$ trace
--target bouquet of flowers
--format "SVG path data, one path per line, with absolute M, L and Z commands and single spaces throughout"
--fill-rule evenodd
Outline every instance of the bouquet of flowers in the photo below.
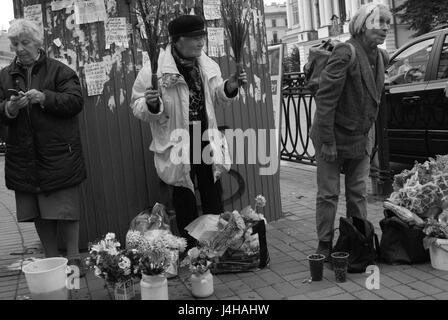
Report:
M 188 266 L 192 273 L 198 275 L 203 274 L 209 270 L 213 262 L 215 261 L 217 254 L 214 250 L 211 249 L 210 245 L 205 242 L 200 242 L 198 246 L 191 249 L 187 252 L 187 256 L 185 258 L 181 263 L 181 266 Z
M 93 269 L 96 276 L 105 279 L 106 282 L 112 285 L 130 280 L 135 274 L 134 270 L 135 266 L 132 261 L 135 261 L 135 251 L 120 250 L 120 244 L 116 239 L 114 233 L 107 233 L 105 238 L 96 243 L 90 245 L 89 252 L 89 256 L 86 260 L 86 265 Z
M 177 257 L 177 255 L 173 252 L 183 252 L 186 247 L 186 239 L 172 235 L 168 230 L 152 230 L 148 231 L 143 234 L 139 231 L 135 230 L 131 230 L 127 232 L 126 241 L 126 247 L 131 250 L 134 250 L 139 257 L 138 262 L 138 272 L 141 276 L 141 273 L 148 275 L 158 275 L 166 272 Z
M 411 170 L 405 170 L 401 173 L 394 176 L 394 191 L 388 200 L 394 204 L 408 209 L 421 217 L 428 218 L 433 218 L 448 207 L 448 155 L 443 156 L 437 156 L 436 159 L 429 158 L 424 164 L 416 163 Z

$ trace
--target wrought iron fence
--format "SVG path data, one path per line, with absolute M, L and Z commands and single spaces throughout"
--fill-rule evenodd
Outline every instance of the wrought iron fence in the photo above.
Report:
M 316 165 L 315 151 L 309 134 L 314 114 L 316 107 L 313 93 L 305 87 L 305 73 L 284 73 L 282 84 L 282 93 L 281 122 L 280 133 L 281 131 L 281 160 L 296 162 L 312 165 Z M 372 158 L 370 176 L 375 185 L 375 194 L 390 194 L 391 190 L 391 174 L 389 165 L 388 140 L 384 132 L 387 122 L 385 101 L 383 100 L 380 110 L 378 119 L 376 123 L 376 128 L 384 128 L 381 130 L 376 130 L 374 147 Z
M 282 121 L 281 126 L 281 159 L 283 160 L 296 162 L 315 165 L 315 151 L 311 140 L 309 134 L 315 109 L 314 96 L 304 85 L 305 79 L 304 73 L 297 72 L 284 74 L 282 82 L 282 98 L 281 117 Z

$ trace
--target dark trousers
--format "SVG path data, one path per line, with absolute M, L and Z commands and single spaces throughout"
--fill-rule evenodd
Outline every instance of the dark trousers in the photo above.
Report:
M 222 195 L 222 189 L 219 179 L 215 184 L 214 182 L 212 165 L 208 165 L 202 162 L 199 164 L 194 164 L 191 160 L 191 170 L 190 175 L 196 190 L 199 190 L 202 212 L 202 214 L 220 214 L 223 212 Z M 198 211 L 195 194 L 190 189 L 182 187 L 175 187 L 173 189 L 173 205 L 176 212 L 176 216 L 177 226 L 182 237 L 187 239 L 189 248 L 195 245 L 195 239 L 188 235 L 188 232 L 184 228 L 198 217 Z M 209 143 L 203 141 L 201 151 Z M 193 140 L 190 141 L 190 146 L 192 146 Z

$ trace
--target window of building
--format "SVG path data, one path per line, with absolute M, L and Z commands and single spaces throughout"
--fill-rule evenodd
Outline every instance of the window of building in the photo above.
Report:
M 271 25 L 272 27 L 276 27 L 277 26 L 276 21 L 276 19 L 271 19 Z
M 288 21 L 289 20 L 285 19 L 284 24 L 284 26 L 288 26 Z
M 340 22 L 343 23 L 347 20 L 346 3 L 346 1 L 344 0 L 338 0 L 339 4 L 339 12 Z
M 289 2 L 291 10 L 292 18 L 292 24 L 294 25 L 298 25 L 299 23 L 299 11 L 298 0 L 288 0 L 291 2 Z
M 273 32 L 273 43 L 276 43 L 274 44 L 278 43 L 278 36 L 277 32 Z
M 319 8 L 319 2 L 318 0 L 314 0 L 314 4 L 313 2 L 314 8 L 314 12 L 316 19 L 316 21 L 315 21 L 317 25 L 315 28 L 319 28 L 321 25 L 321 20 Z

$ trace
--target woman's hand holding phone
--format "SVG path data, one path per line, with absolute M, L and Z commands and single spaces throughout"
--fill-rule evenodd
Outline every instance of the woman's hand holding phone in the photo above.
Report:
M 17 116 L 19 110 L 27 106 L 29 102 L 29 98 L 21 91 L 20 92 L 16 90 L 12 89 L 7 89 L 9 90 L 7 91 L 11 93 L 10 99 L 7 103 L 6 105 L 7 111 L 12 117 Z

